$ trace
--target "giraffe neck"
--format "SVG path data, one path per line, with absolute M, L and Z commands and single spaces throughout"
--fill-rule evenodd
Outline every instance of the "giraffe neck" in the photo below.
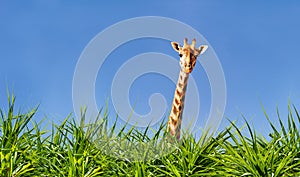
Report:
M 172 105 L 172 109 L 169 117 L 168 126 L 169 131 L 171 136 L 176 136 L 177 140 L 181 139 L 180 138 L 180 132 L 182 116 L 183 111 L 184 107 L 184 102 L 185 96 L 188 80 L 189 74 L 184 72 L 182 69 L 180 71 L 178 80 L 176 88 Z

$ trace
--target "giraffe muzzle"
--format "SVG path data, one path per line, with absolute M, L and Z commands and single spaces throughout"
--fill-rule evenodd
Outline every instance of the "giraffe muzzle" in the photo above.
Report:
M 192 67 L 185 67 L 185 69 L 184 69 L 186 73 L 190 73 L 194 70 L 193 69 Z

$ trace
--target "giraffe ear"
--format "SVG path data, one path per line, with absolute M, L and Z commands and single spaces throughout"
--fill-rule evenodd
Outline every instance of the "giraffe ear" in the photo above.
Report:
M 198 48 L 199 54 L 202 54 L 207 50 L 208 46 L 206 45 L 202 45 Z
M 179 52 L 180 48 L 181 48 L 179 44 L 176 42 L 171 42 L 171 44 L 174 50 L 178 52 Z

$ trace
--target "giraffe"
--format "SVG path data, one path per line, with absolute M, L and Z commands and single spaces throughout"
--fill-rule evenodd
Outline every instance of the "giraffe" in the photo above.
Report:
M 179 43 L 175 42 L 171 42 L 171 44 L 174 50 L 179 53 L 180 59 L 180 71 L 178 80 L 174 95 L 172 106 L 172 109 L 169 116 L 168 123 L 168 128 L 169 134 L 173 137 L 175 136 L 178 141 L 180 138 L 180 133 L 182 117 L 184 106 L 185 95 L 188 81 L 189 74 L 193 71 L 193 69 L 195 66 L 197 58 L 199 55 L 204 53 L 208 47 L 207 45 L 202 45 L 198 48 L 195 48 L 196 41 L 194 38 L 191 45 L 187 44 L 187 38 L 185 38 L 183 47 L 181 47 Z

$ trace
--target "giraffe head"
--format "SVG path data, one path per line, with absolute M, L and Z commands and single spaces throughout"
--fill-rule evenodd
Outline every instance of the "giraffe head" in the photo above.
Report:
M 195 66 L 197 58 L 199 55 L 204 53 L 208 47 L 207 45 L 202 45 L 198 48 L 195 48 L 196 41 L 194 38 L 191 45 L 187 44 L 187 38 L 185 38 L 183 48 L 179 43 L 175 42 L 171 42 L 173 49 L 179 53 L 180 59 L 180 65 L 183 71 L 187 73 L 191 73 L 193 70 L 193 69 Z

